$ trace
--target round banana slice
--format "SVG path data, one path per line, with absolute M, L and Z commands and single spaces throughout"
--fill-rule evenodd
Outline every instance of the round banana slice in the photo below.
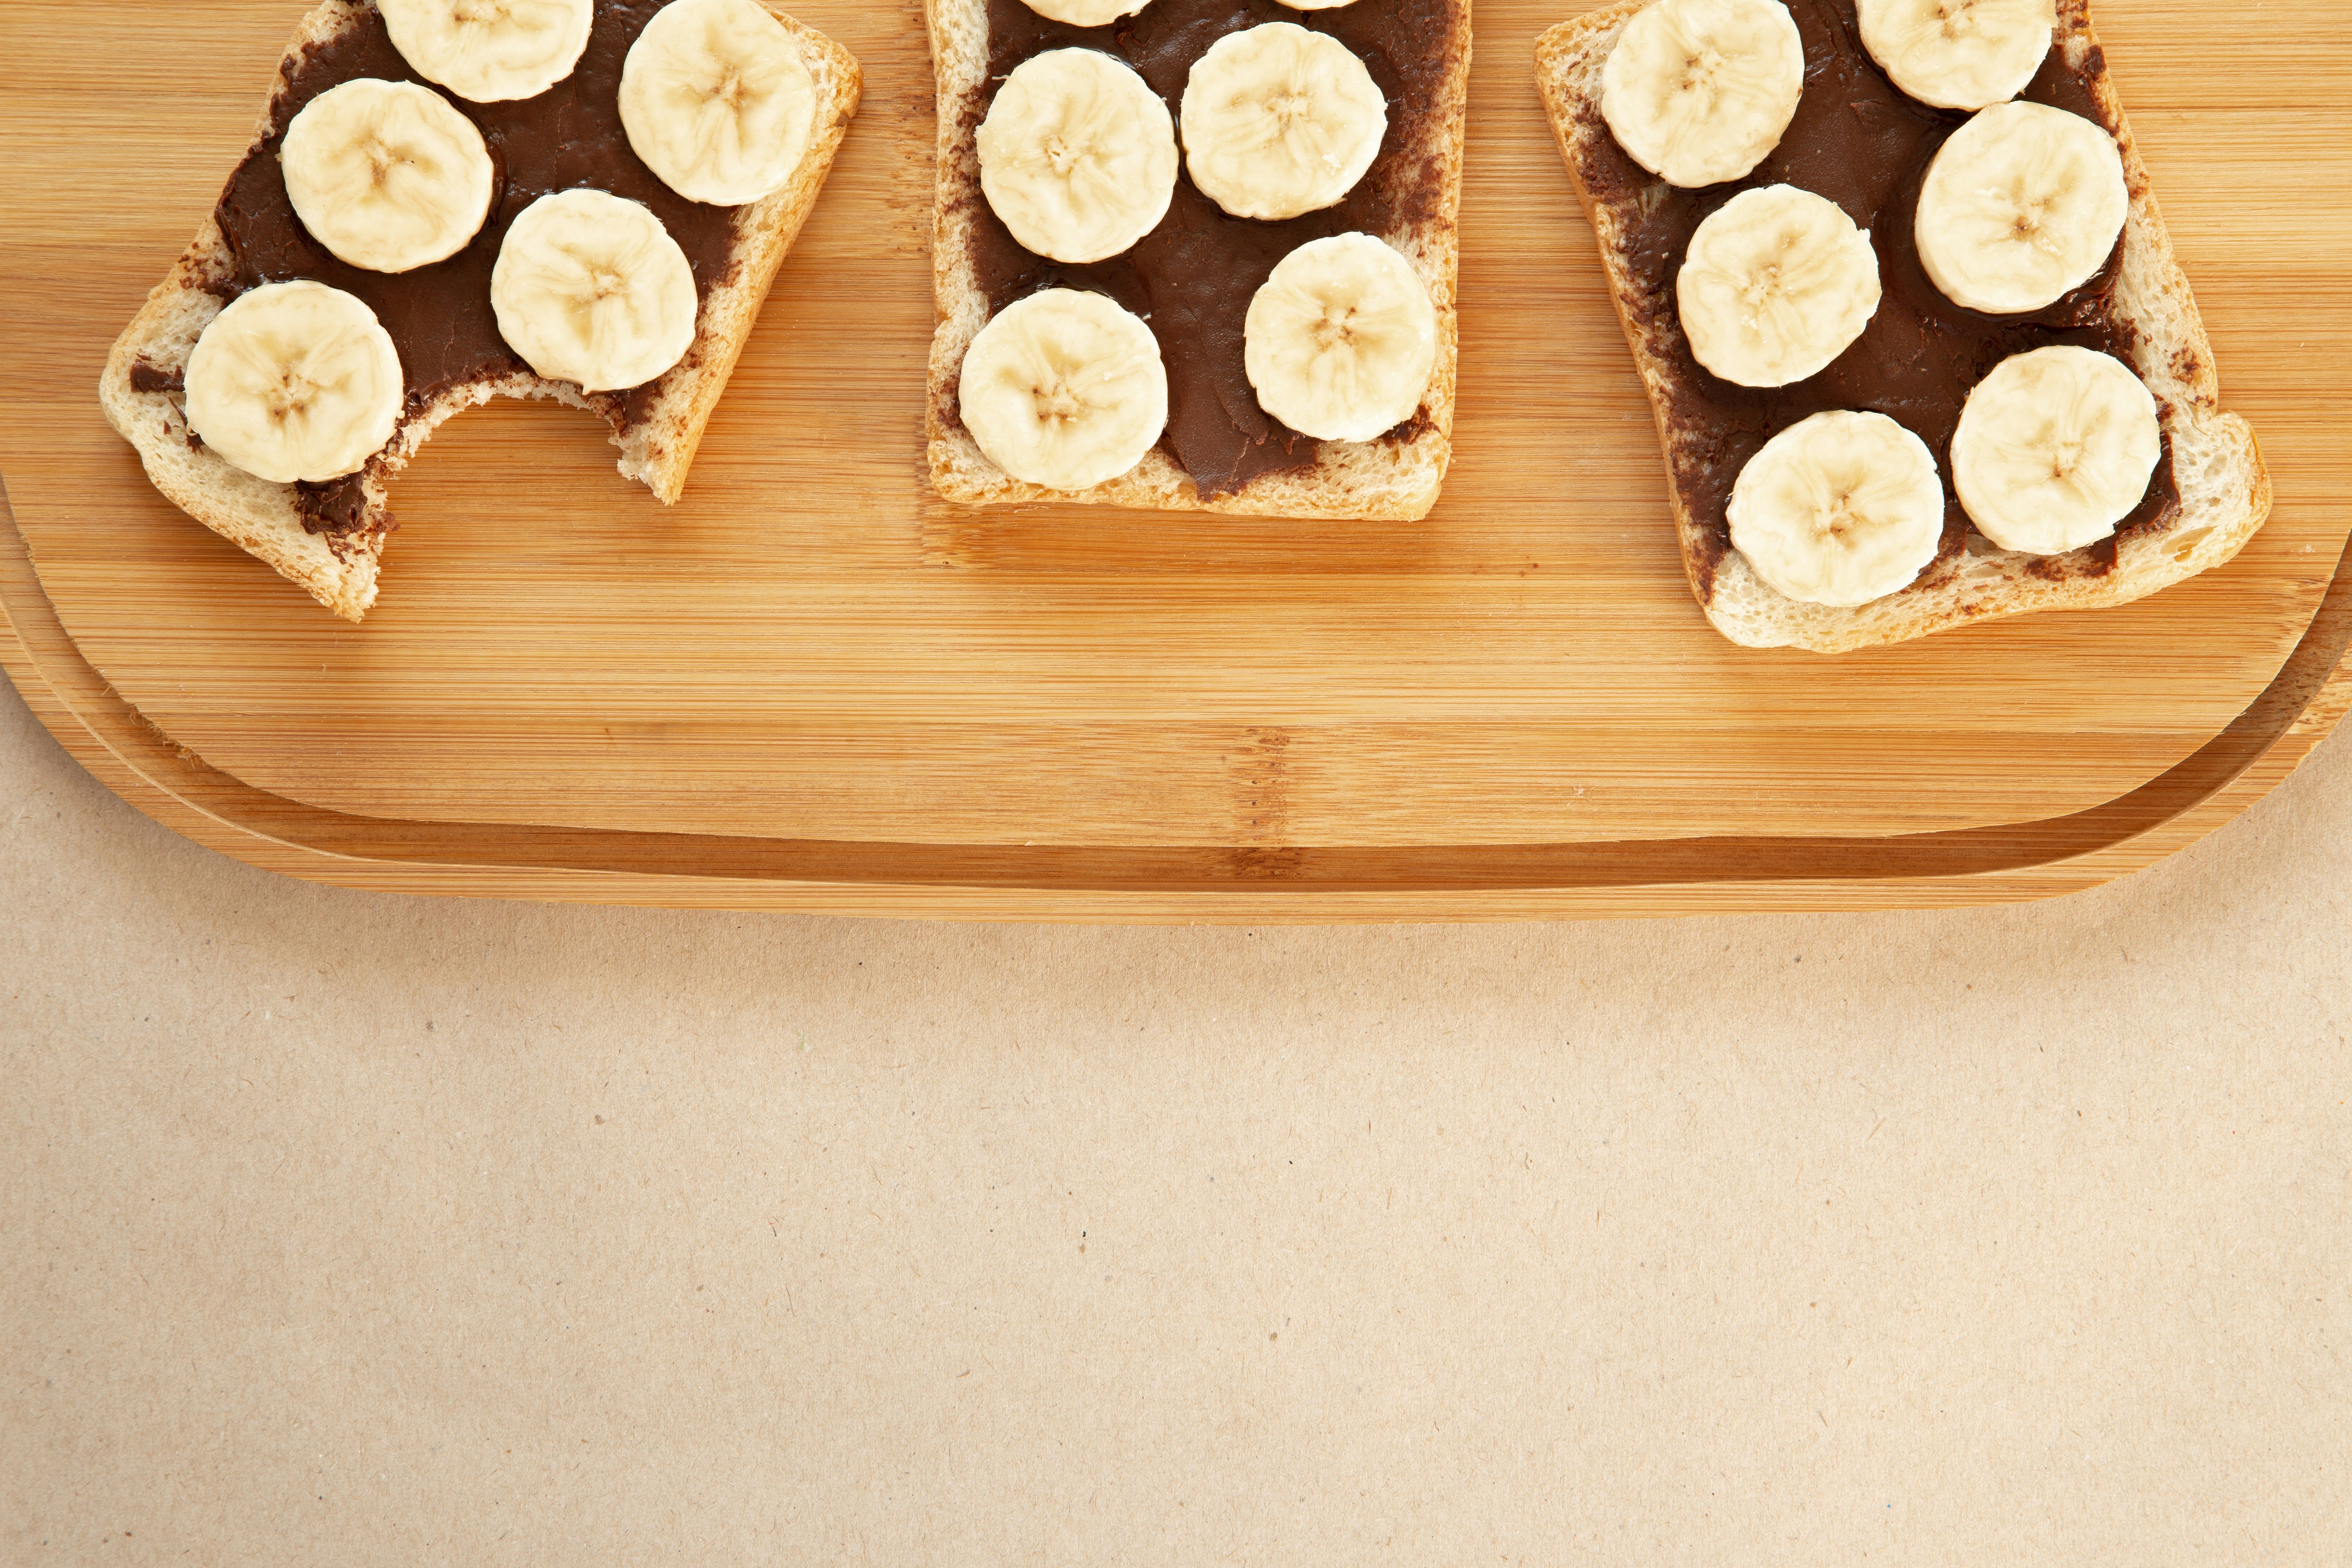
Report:
M 1141 10 L 1150 0 L 1024 0 L 1031 10 L 1050 19 L 1078 26 L 1106 26 Z
M 1919 101 L 1940 108 L 1974 110 L 2013 99 L 2032 81 L 2054 40 L 2057 0 L 1858 0 L 1859 30 L 1865 47 L 1900 89 Z
M 2156 399 L 2137 374 L 2108 354 L 2080 347 L 2055 346 L 2010 357 L 1972 391 L 1950 447 L 1955 489 L 1971 521 L 1987 538 L 2005 549 L 2038 555 L 2062 554 L 2107 538 L 2145 497 L 2163 447 Z
M 635 388 L 656 379 L 683 359 L 696 334 L 698 300 L 690 264 L 658 217 L 645 205 L 598 190 L 577 188 L 541 197 L 514 220 L 505 238 L 491 278 L 491 300 L 501 335 L 540 376 L 572 382 L 591 392 Z
M 1131 470 L 1160 437 L 1168 417 L 1167 378 L 1156 340 L 1146 323 L 1103 295 L 1069 289 L 1047 289 L 1002 310 L 974 338 L 963 361 L 959 395 L 961 418 L 984 453 L 1016 479 L 1056 489 L 1082 490 Z
M 1883 297 L 1877 258 L 1870 239 L 1836 204 L 1812 193 L 1785 184 L 1742 192 L 1705 220 L 1694 234 L 1676 286 L 1680 318 L 1698 362 L 1717 376 L 1747 387 L 1779 387 L 1806 379 L 1825 368 L 1862 335 Z
M 393 46 L 418 74 L 471 101 L 494 102 L 534 98 L 571 75 L 586 47 L 593 25 L 594 0 L 375 0 Z
M 781 188 L 801 163 L 811 145 L 818 100 L 815 82 L 790 31 L 757 0 L 673 0 L 645 26 L 625 58 L 619 90 L 619 110 L 631 147 L 667 185 L 689 200 L 724 207 L 755 202 Z
M 1979 112 L 1947 142 L 1928 168 L 1916 209 L 1916 236 L 1920 260 L 1931 279 L 1955 303 L 1990 314 L 2015 314 L 2043 309 L 2088 281 L 2107 262 L 2128 214 L 2129 195 L 2116 139 L 2093 121 L 2061 110 L 2022 101 L 2004 103 Z
M 1884 415 L 1861 412 L 1832 412 L 1813 416 L 1774 437 L 1748 462 L 1737 481 L 1727 510 L 1732 543 L 1769 586 L 1794 601 L 1838 606 L 1864 605 L 1908 585 L 1935 557 L 1941 539 L 1947 504 L 1934 458 L 1920 437 Z
M 274 482 L 326 481 L 356 472 L 391 440 L 404 402 L 404 374 L 394 344 L 367 304 L 350 294 L 316 282 L 299 281 L 257 286 L 229 304 L 206 326 L 185 368 L 186 418 L 205 446 L 246 473 Z
M 1805 64 L 1801 35 L 1780 0 L 1657 0 L 1628 22 L 1602 69 L 1601 110 L 1618 142 L 1638 163 L 1675 186 L 1693 188 L 1744 178 L 1778 145 L 1792 119 L 1803 93 Z
M 1335 38 L 1284 21 L 1226 35 L 1211 47 L 1192 68 L 1180 109 L 1188 168 L 1198 187 L 1232 216 L 1277 221 L 1328 207 L 1344 198 L 1374 162 L 1388 126 L 1386 100 L 1361 59 Z
M 439 95 L 415 84 L 360 78 L 322 92 L 292 119 L 281 144 L 281 167 L 290 204 L 309 232 L 334 256 L 353 267 L 396 274 L 445 259 L 465 247 L 486 220 L 496 180 L 494 166 L 479 130 Z
M 976 135 L 983 194 L 1017 242 L 1036 254 L 1072 264 L 1097 261 L 1127 250 L 1152 230 L 1168 211 L 1177 175 L 1175 130 L 1164 102 L 1129 66 L 1097 50 L 1073 47 L 1039 53 L 1015 68 L 1003 82 Z
M 1437 328 L 1434 310 L 1423 281 L 1402 255 L 1372 235 L 1349 232 L 1309 242 L 1289 252 L 1254 297 L 1245 318 L 1244 369 L 1264 409 L 1293 430 L 1324 440 L 1369 441 L 1412 416 L 1422 402 L 1435 364 Z

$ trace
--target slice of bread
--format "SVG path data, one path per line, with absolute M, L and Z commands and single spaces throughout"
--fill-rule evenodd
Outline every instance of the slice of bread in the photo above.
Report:
M 925 0 L 937 89 L 938 136 L 933 262 L 938 324 L 929 362 L 928 439 L 931 481 L 943 499 L 970 506 L 1052 500 L 1147 509 L 1307 518 L 1417 520 L 1435 505 L 1451 456 L 1450 434 L 1455 401 L 1457 230 L 1470 56 L 1469 0 L 1459 0 L 1443 65 L 1444 89 L 1422 109 L 1418 141 L 1383 153 L 1435 185 L 1435 197 L 1381 237 L 1406 257 L 1428 290 L 1439 321 L 1436 366 L 1417 416 L 1401 430 L 1366 443 L 1324 442 L 1308 468 L 1261 474 L 1230 493 L 1205 495 L 1162 443 L 1125 475 L 1082 491 L 1054 490 L 1014 479 L 984 455 L 961 419 L 957 395 L 964 353 L 991 314 L 974 264 L 973 229 L 982 207 L 973 109 L 986 88 L 991 49 L 988 0 Z M 1311 12 L 1285 13 L 1293 20 L 1312 20 Z
M 2113 305 L 2132 330 L 2136 370 L 2157 398 L 2179 495 L 2178 511 L 2164 526 L 2128 532 L 2116 543 L 2113 563 L 2064 556 L 2047 560 L 2002 551 L 1970 529 L 1964 549 L 1946 552 L 1905 590 L 1863 606 L 1842 609 L 1785 598 L 1688 511 L 1676 476 L 1706 460 L 1707 431 L 1675 410 L 1705 401 L 1680 359 L 1687 357 L 1674 310 L 1637 309 L 1644 284 L 1633 263 L 1646 193 L 1637 190 L 1601 200 L 1598 157 L 1615 149 L 1600 108 L 1601 69 L 1623 26 L 1649 0 L 1625 0 L 1548 30 L 1536 46 L 1537 83 L 1592 227 L 1635 363 L 1654 405 L 1686 572 L 1694 592 L 1711 622 L 1734 643 L 1834 653 L 1918 637 L 1982 620 L 2043 610 L 2107 606 L 2135 600 L 2231 560 L 2267 519 L 2273 492 L 2252 434 L 2242 419 L 2221 411 L 2215 361 L 2189 284 L 2179 268 L 2083 0 L 2061 0 L 2058 44 L 2068 65 L 2086 77 L 2102 112 L 2116 132 L 2131 197 Z
M 860 98 L 860 67 L 842 47 L 762 0 L 800 42 L 822 98 L 810 152 L 785 187 L 736 211 L 730 264 L 704 292 L 695 341 L 679 365 L 656 382 L 638 418 L 620 419 L 621 395 L 595 395 L 525 372 L 454 385 L 404 417 L 389 446 L 362 470 L 363 510 L 355 529 L 312 533 L 297 505 L 297 488 L 247 475 L 203 447 L 187 426 L 178 383 L 198 336 L 226 302 L 215 292 L 234 276 L 234 262 L 216 220 L 209 214 L 189 248 L 117 342 L 102 374 L 99 394 L 109 420 L 138 450 L 152 483 L 175 505 L 303 586 L 338 616 L 356 623 L 375 600 L 381 553 L 394 524 L 386 503 L 390 482 L 446 418 L 496 396 L 551 399 L 603 415 L 614 425 L 620 473 L 644 483 L 666 504 L 677 500 L 709 417 L 721 396 L 775 274 L 817 197 Z M 373 9 L 367 0 L 324 0 L 304 17 L 281 62 L 278 81 L 256 131 L 256 145 L 278 132 L 278 99 L 305 49 L 335 40 Z

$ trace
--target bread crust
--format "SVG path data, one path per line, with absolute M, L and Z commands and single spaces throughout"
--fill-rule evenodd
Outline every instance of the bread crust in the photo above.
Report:
M 1458 218 L 1471 47 L 1469 0 L 1461 0 L 1462 25 L 1447 58 L 1444 91 L 1427 118 L 1423 142 L 1395 153 L 1437 171 L 1441 195 L 1429 218 L 1381 237 L 1404 256 L 1427 289 L 1437 315 L 1440 345 L 1420 428 L 1407 441 L 1322 442 L 1314 468 L 1261 475 L 1234 492 L 1207 498 L 1165 450 L 1157 446 L 1129 473 L 1082 491 L 1055 490 L 1016 479 L 983 454 L 956 411 L 963 354 L 990 316 L 971 260 L 971 233 L 981 195 L 976 146 L 962 124 L 961 107 L 985 82 L 989 56 L 988 0 L 925 0 L 938 104 L 933 269 L 938 321 L 929 367 L 928 454 L 933 486 L 949 501 L 978 506 L 1053 500 L 1143 509 L 1307 518 L 1419 520 L 1435 505 L 1450 459 L 1457 370 Z
M 136 389 L 131 372 L 142 362 L 175 377 L 223 301 L 208 290 L 231 277 L 232 258 L 210 213 L 191 245 L 114 344 L 100 382 L 100 400 L 111 426 L 137 448 L 152 483 L 176 506 L 301 585 L 339 616 L 357 623 L 375 600 L 382 551 L 392 528 L 388 486 L 445 420 L 495 396 L 548 399 L 602 414 L 579 387 L 524 372 L 454 385 L 401 427 L 362 476 L 362 526 L 347 535 L 311 534 L 304 526 L 293 486 L 257 479 L 201 446 L 187 426 L 181 393 Z M 720 399 L 778 269 L 814 205 L 859 102 L 862 77 L 856 60 L 839 44 L 786 14 L 774 0 L 761 0 L 801 44 L 821 98 L 810 152 L 784 188 L 736 212 L 731 266 L 702 300 L 695 340 L 681 367 L 667 375 L 644 420 L 614 436 L 621 474 L 646 484 L 665 505 L 677 501 L 711 413 Z M 304 47 L 333 40 L 373 7 L 368 0 L 323 0 L 302 21 L 287 49 L 254 132 L 257 144 L 274 132 L 273 108 Z
M 2115 299 L 2135 329 L 2134 367 L 2155 395 L 2171 448 L 2181 505 L 2170 526 L 2122 539 L 2113 568 L 2103 575 L 2064 575 L 2038 558 L 2000 550 L 1972 531 L 1965 552 L 1937 561 L 1906 589 L 1852 609 L 1789 600 L 1765 583 L 1735 550 L 1715 561 L 1674 479 L 1677 457 L 1700 440 L 1700 432 L 1679 426 L 1672 413 L 1675 321 L 1642 322 L 1632 309 L 1637 288 L 1630 256 L 1640 216 L 1638 197 L 1615 204 L 1596 200 L 1585 174 L 1586 160 L 1610 134 L 1599 110 L 1601 70 L 1624 26 L 1650 0 L 1623 0 L 1547 30 L 1537 42 L 1536 79 L 1561 151 L 1596 237 L 1621 321 L 1655 416 L 1684 562 L 1695 595 L 1716 627 L 1736 644 L 1838 653 L 1904 641 L 1984 620 L 2046 610 L 2105 607 L 2140 598 L 2231 560 L 2268 518 L 2273 489 L 2250 426 L 2221 407 L 2215 360 L 2189 284 L 2178 261 L 2083 0 L 2060 0 L 2060 43 L 2070 67 L 2087 71 L 2093 93 L 2116 125 L 2131 199 Z

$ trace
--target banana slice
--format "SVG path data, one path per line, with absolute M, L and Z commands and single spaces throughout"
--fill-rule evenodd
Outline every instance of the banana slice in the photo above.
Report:
M 1883 297 L 1876 255 L 1869 238 L 1837 205 L 1815 194 L 1784 184 L 1742 192 L 1704 221 L 1693 236 L 1676 286 L 1680 318 L 1698 362 L 1717 376 L 1743 386 L 1778 388 L 1822 372 L 1862 335 Z
M 578 188 L 541 197 L 516 218 L 507 233 L 491 279 L 491 302 L 502 337 L 543 378 L 577 383 L 584 391 L 627 390 L 655 380 L 683 358 L 696 334 L 698 300 L 690 264 L 658 217 L 643 205 L 593 189 Z
M 1771 439 L 1738 477 L 1727 509 L 1732 543 L 1768 584 L 1790 600 L 1848 607 L 1868 603 L 1910 584 L 1937 553 L 1947 504 L 1934 458 L 1921 438 L 1895 421 L 1876 413 L 1832 412 L 1815 415 Z
M 2022 101 L 2004 103 L 1979 112 L 1946 142 L 1931 164 L 1921 190 L 1915 226 L 1919 257 L 1932 281 L 1957 304 L 1989 313 L 2015 314 L 2043 309 L 2091 279 L 2111 256 L 2128 212 L 2128 195 L 2118 147 L 2111 135 L 2093 121 L 2061 110 Z
M 445 259 L 465 247 L 487 219 L 496 173 L 484 139 L 474 124 L 439 95 L 416 84 L 361 78 L 342 84 L 313 99 L 290 122 L 281 144 L 281 165 L 289 200 L 306 229 L 334 256 L 353 267 L 397 274 Z
M 1160 437 L 1168 417 L 1167 379 L 1156 339 L 1145 322 L 1102 295 L 1068 289 L 1048 289 L 1019 300 L 998 313 L 974 338 L 963 362 L 959 395 L 962 419 L 985 455 L 1018 479 L 1057 489 L 1081 490 L 1129 472 Z
M 1641 165 L 1675 186 L 1695 188 L 1746 177 L 1777 145 L 1792 120 L 1804 89 L 1805 55 L 1797 25 L 1780 0 L 1657 0 L 1627 23 L 1602 71 L 1601 113 L 1622 147 Z
M 1919 101 L 1940 108 L 1974 110 L 2013 99 L 2032 81 L 2054 40 L 2057 0 L 1858 0 L 1859 30 L 1865 47 L 1900 89 Z
M 1031 10 L 1050 19 L 1078 26 L 1106 26 L 1141 10 L 1150 0 L 1024 0 Z
M 2107 538 L 2145 497 L 2163 447 L 2155 396 L 2131 370 L 2108 354 L 2079 347 L 2055 346 L 2014 356 L 2000 364 L 1971 393 L 1953 439 L 1951 459 L 1956 491 L 1972 522 L 1987 538 L 2005 549 L 2038 555 L 2062 554 Z
M 756 0 L 676 0 L 655 15 L 633 45 L 625 62 L 617 100 L 631 148 L 667 185 L 690 200 L 723 207 L 756 202 L 781 188 L 800 165 L 812 142 L 817 102 L 816 84 L 790 31 Z
M 1333 37 L 1284 21 L 1226 35 L 1211 47 L 1192 68 L 1180 108 L 1188 168 L 1198 187 L 1233 216 L 1283 220 L 1335 205 L 1362 178 L 1378 153 L 1388 125 L 1386 100 L 1360 58 Z
M 533 98 L 571 75 L 585 48 L 593 25 L 594 0 L 376 0 L 393 46 L 420 75 L 474 102 L 495 102 Z
M 1023 63 L 1008 75 L 976 134 L 982 188 L 991 207 L 1020 244 L 1037 254 L 1071 264 L 1097 261 L 1129 249 L 1158 225 L 1171 203 L 1177 174 L 1175 132 L 1165 103 L 1131 68 L 1099 51 L 1075 47 L 1044 52 Z
M 1292 429 L 1322 440 L 1369 441 L 1412 416 L 1427 388 L 1436 358 L 1437 329 L 1434 310 L 1422 280 L 1400 253 L 1369 233 L 1348 233 L 1309 242 L 1286 255 L 1254 297 L 1245 318 L 1244 369 L 1265 411 Z
M 394 344 L 368 305 L 351 294 L 315 282 L 298 281 L 257 286 L 229 304 L 205 329 L 185 366 L 185 417 L 207 447 L 244 472 L 275 482 L 323 481 L 355 473 L 390 441 L 404 403 L 404 374 Z

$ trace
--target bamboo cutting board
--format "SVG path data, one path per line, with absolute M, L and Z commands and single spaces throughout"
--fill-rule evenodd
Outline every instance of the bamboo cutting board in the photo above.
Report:
M 2340 713 L 2347 591 L 2320 613 L 2347 546 L 2345 413 L 2352 405 L 2352 12 L 2315 0 L 2246 14 L 2192 0 L 2101 0 L 2095 16 L 2217 348 L 2227 402 L 2256 425 L 2279 491 L 2272 522 L 2233 565 L 2122 610 L 2027 618 L 1839 659 L 1735 648 L 1707 627 L 1683 584 L 1654 430 L 1531 81 L 1531 40 L 1580 0 L 1480 0 L 1462 242 L 1462 394 L 1446 498 L 1424 523 L 1318 523 L 1053 508 L 963 511 L 929 498 L 921 468 L 932 120 L 916 0 L 804 0 L 798 14 L 851 47 L 866 69 L 866 102 L 673 510 L 618 478 L 596 423 L 552 406 L 494 405 L 447 426 L 394 492 L 400 519 L 376 611 L 352 628 L 157 498 L 92 395 L 106 346 L 184 245 L 242 150 L 302 0 L 12 0 L 1 9 L 0 454 L 15 528 L 0 543 L 9 668 L 53 729 L 128 796 L 206 842 L 304 876 L 432 890 L 852 910 L 1142 918 L 1339 918 L 1959 901 L 2063 890 L 2119 874 L 2241 810 Z

